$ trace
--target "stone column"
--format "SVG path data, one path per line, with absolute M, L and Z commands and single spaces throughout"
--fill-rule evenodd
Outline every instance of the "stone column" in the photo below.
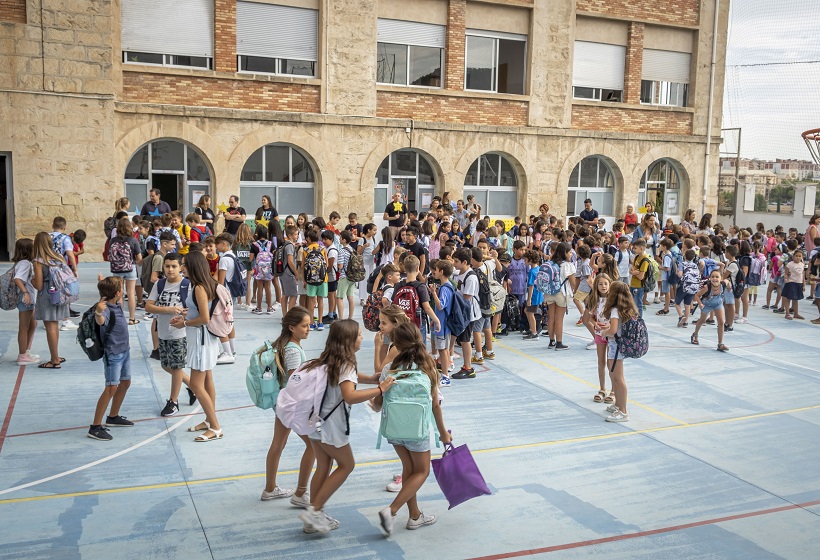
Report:
M 446 56 L 445 67 L 446 73 L 444 83 L 446 89 L 455 90 L 463 90 L 465 77 L 465 48 L 466 38 L 465 34 L 466 24 L 466 0 L 450 0 L 448 7 L 447 30 L 445 56 Z
M 236 38 L 236 2 L 232 0 L 215 0 L 214 13 L 214 70 L 222 72 L 237 72 Z
M 376 116 L 376 83 L 377 5 L 375 0 L 328 0 L 327 26 L 326 30 L 327 56 L 319 58 L 326 61 L 323 73 L 327 92 L 326 109 L 327 114 L 366 116 Z
M 571 103 L 572 57 L 575 23 L 575 1 L 564 1 L 535 0 L 530 25 L 531 29 L 528 46 L 530 74 L 528 92 L 530 96 L 529 117 L 529 126 L 537 126 L 569 128 L 571 120 Z
M 629 27 L 625 61 L 623 102 L 628 104 L 639 105 L 640 101 L 644 32 L 644 24 L 637 22 L 630 22 Z

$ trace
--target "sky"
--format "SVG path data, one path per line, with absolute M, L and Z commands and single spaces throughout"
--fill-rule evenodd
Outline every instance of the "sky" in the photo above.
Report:
M 733 0 L 731 6 L 726 62 L 723 128 L 742 127 L 741 157 L 769 159 L 780 158 L 811 159 L 808 150 L 800 135 L 803 131 L 820 127 L 820 0 Z M 736 151 L 734 135 L 726 132 L 721 152 Z

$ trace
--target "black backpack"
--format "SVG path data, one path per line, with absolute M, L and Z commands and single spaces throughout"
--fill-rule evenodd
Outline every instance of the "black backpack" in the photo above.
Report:
M 374 286 L 376 279 L 381 272 L 384 265 L 378 265 L 368 277 L 366 287 L 368 295 L 374 293 L 374 289 L 379 289 L 383 286 L 385 281 L 384 277 L 381 278 L 379 286 Z
M 101 335 L 102 326 L 98 325 L 95 319 L 95 315 L 98 304 L 95 304 L 84 312 L 77 331 L 77 341 L 78 343 L 91 361 L 97 361 L 103 358 L 105 342 L 109 333 L 114 327 L 116 323 L 116 317 L 114 313 L 109 313 L 109 325 L 105 332 L 105 335 Z
M 492 301 L 489 280 L 486 274 L 480 269 L 473 269 L 473 271 L 477 276 L 479 287 L 479 291 L 478 295 L 480 310 L 484 316 L 492 315 Z
M 733 281 L 732 286 L 733 294 L 735 298 L 741 298 L 746 288 L 746 279 L 742 269 L 742 267 L 738 266 L 738 270 Z

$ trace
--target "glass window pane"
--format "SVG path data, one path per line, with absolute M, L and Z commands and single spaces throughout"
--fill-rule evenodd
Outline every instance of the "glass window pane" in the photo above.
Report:
M 501 156 L 500 185 L 503 186 L 518 186 L 517 175 L 511 163 L 505 158 Z
M 478 164 L 479 160 L 477 158 L 471 165 L 465 177 L 464 186 L 477 186 L 478 174 Z
M 160 54 L 137 52 L 125 52 L 125 58 L 126 62 L 130 62 L 148 64 L 163 64 L 163 55 Z
M 384 43 L 377 43 L 377 82 L 382 83 L 406 85 L 407 71 L 407 46 Z
M 389 157 L 386 157 L 382 162 L 379 167 L 377 171 L 376 176 L 377 184 L 382 184 L 384 185 L 389 184 Z
M 583 201 L 588 197 L 589 193 L 584 190 L 576 191 L 575 204 L 573 215 L 579 215 L 582 210 L 584 209 L 584 205 Z
M 308 182 L 312 183 L 315 181 L 312 167 L 305 157 L 296 149 L 292 149 L 292 163 L 293 167 L 292 178 L 292 182 Z
M 593 156 L 582 159 L 580 165 L 580 187 L 584 189 L 595 188 L 597 187 L 598 164 L 598 158 Z
M 652 86 L 653 82 L 648 80 L 641 80 L 641 85 L 640 102 L 649 104 L 652 103 Z
M 486 154 L 479 157 L 479 186 L 498 186 L 499 176 L 499 156 L 494 154 Z
M 152 167 L 153 171 L 163 170 L 164 171 L 184 171 L 184 145 L 180 142 L 168 140 L 160 140 L 152 143 Z
M 489 196 L 489 200 L 487 208 L 485 212 L 494 218 L 500 216 L 515 216 L 517 213 L 517 191 L 490 191 Z
M 675 190 L 679 189 L 679 179 L 677 171 L 673 165 L 668 163 L 668 171 L 666 188 L 668 189 Z
M 314 76 L 315 63 L 311 61 L 307 61 L 288 59 L 282 59 L 280 62 L 280 70 L 283 74 L 307 76 Z
M 598 180 L 598 188 L 614 188 L 614 182 L 609 168 L 607 164 L 602 160 L 600 160 Z
M 266 195 L 271 197 L 274 206 L 281 214 L 281 210 L 277 206 L 275 198 L 276 188 L 268 185 L 261 186 L 240 184 L 240 191 L 239 193 L 240 201 L 243 201 L 246 206 L 246 211 L 250 213 L 249 217 L 253 218 L 253 212 L 261 200 L 262 195 Z
M 262 148 L 258 148 L 250 157 L 245 164 L 241 174 L 241 181 L 263 181 Z M 244 200 L 243 196 L 240 200 Z
M 243 71 L 265 73 L 276 73 L 276 59 L 272 58 L 248 56 L 240 56 L 240 70 Z
M 148 187 L 147 183 L 130 183 L 126 181 L 125 186 L 125 195 L 129 200 L 130 205 L 127 211 L 136 213 L 140 211 L 142 204 L 148 200 Z
M 604 101 L 613 102 L 620 102 L 622 99 L 622 90 L 618 90 L 600 89 L 601 94 L 600 99 Z
M 496 39 L 484 37 L 470 36 L 466 36 L 466 52 L 465 56 L 466 60 L 465 85 L 466 89 L 477 90 L 494 91 L 494 79 L 495 59 Z
M 442 49 L 437 48 L 425 47 L 411 46 L 409 50 L 409 80 L 411 85 L 435 87 L 441 87 L 441 57 Z
M 498 53 L 498 93 L 524 94 L 525 90 L 526 42 L 522 41 L 508 40 L 499 40 Z
M 580 99 L 590 99 L 595 100 L 599 98 L 599 91 L 597 88 L 579 87 L 573 87 L 573 97 Z
M 288 146 L 276 145 L 268 145 L 264 147 L 265 151 L 265 181 L 284 182 L 290 181 L 289 156 L 290 149 Z
M 426 159 L 421 155 L 419 155 L 418 185 L 435 185 L 435 176 L 432 167 Z
M 391 158 L 392 175 L 397 176 L 416 176 L 416 152 L 407 150 L 400 150 L 392 153 Z
M 577 190 L 568 190 L 567 199 L 567 216 L 575 216 L 575 202 L 577 194 Z
M 649 173 L 649 181 L 652 182 L 661 181 L 661 162 L 657 162 L 651 166 Z
M 190 147 L 187 147 L 187 178 L 191 181 L 209 181 L 210 179 L 208 168 L 204 160 L 196 150 Z
M 374 215 L 377 216 L 382 215 L 387 205 L 388 192 L 388 188 L 376 188 L 374 191 Z
M 474 202 L 481 206 L 482 215 L 486 215 L 488 211 L 487 210 L 487 189 L 476 190 L 478 189 L 465 189 L 463 195 L 466 204 L 467 198 L 470 195 L 474 195 L 475 198 Z
M 277 208 L 282 216 L 290 214 L 296 215 L 301 212 L 305 212 L 310 215 L 314 215 L 314 188 L 309 188 L 279 187 L 278 191 Z
M 169 64 L 179 66 L 187 66 L 205 68 L 209 68 L 209 59 L 205 57 L 171 55 L 169 58 Z
M 578 187 L 580 165 L 580 161 L 575 167 L 571 173 L 568 185 L 568 189 L 577 189 Z
M 133 155 L 126 168 L 125 175 L 125 179 L 148 179 L 148 145 L 141 148 Z

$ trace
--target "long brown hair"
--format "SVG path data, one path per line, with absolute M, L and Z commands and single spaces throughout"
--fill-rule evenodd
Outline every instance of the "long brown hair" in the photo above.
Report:
M 600 259 L 601 264 L 597 274 L 605 274 L 609 276 L 611 280 L 619 278 L 619 275 L 615 259 L 611 254 L 607 253 L 603 253 Z
M 118 220 L 116 226 L 117 236 L 121 238 L 128 238 L 133 236 L 133 226 L 130 218 L 124 216 Z
M 404 311 L 397 305 L 391 304 L 380 309 L 379 313 L 384 315 L 390 322 L 397 326 L 403 323 L 410 323 L 409 319 Z
M 331 324 L 329 333 L 324 350 L 318 358 L 307 361 L 304 365 L 308 370 L 322 366 L 327 366 L 328 385 L 339 386 L 339 379 L 343 370 L 351 368 L 356 372 L 357 368 L 355 342 L 359 335 L 359 326 L 356 321 L 349 319 L 336 321 Z
M 604 315 L 607 319 L 611 319 L 611 309 L 617 308 L 621 325 L 630 320 L 639 316 L 639 313 L 629 288 L 624 282 L 617 281 L 611 282 L 604 310 Z
M 426 350 L 419 328 L 413 323 L 408 322 L 397 325 L 391 335 L 391 340 L 398 353 L 391 365 L 391 373 L 410 368 L 414 365 L 429 377 L 431 385 L 431 394 L 433 399 L 437 399 L 437 388 L 439 384 L 439 374 L 434 360 Z
M 612 279 L 608 274 L 599 272 L 595 277 L 591 290 L 584 301 L 585 307 L 595 314 L 598 303 L 598 299 L 600 296 L 598 292 L 599 285 L 601 281 L 605 281 L 609 282 L 611 287 L 612 283 Z
M 45 232 L 40 232 L 36 234 L 33 244 L 32 260 L 41 262 L 47 265 L 55 262 L 66 262 L 53 248 L 52 239 L 49 233 Z
M 293 335 L 291 328 L 296 327 L 302 322 L 305 317 L 310 317 L 310 313 L 304 307 L 296 306 L 289 310 L 282 320 L 282 329 L 280 335 L 272 344 L 276 352 L 275 357 L 278 374 L 278 379 L 280 387 L 284 387 L 288 378 L 288 374 L 284 367 L 283 357 L 286 345 L 288 344 Z
M 205 289 L 208 301 L 212 301 L 216 294 L 216 283 L 210 274 L 210 268 L 206 258 L 203 253 L 197 252 L 189 252 L 185 257 L 185 267 L 187 276 L 194 288 L 200 286 Z
M 29 238 L 21 238 L 16 240 L 14 255 L 12 261 L 15 263 L 25 260 L 32 260 L 33 250 L 33 241 Z

